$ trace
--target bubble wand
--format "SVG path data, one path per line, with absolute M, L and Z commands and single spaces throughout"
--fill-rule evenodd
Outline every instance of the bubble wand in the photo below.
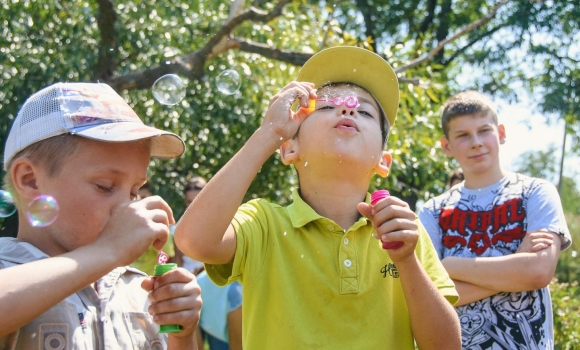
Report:
M 158 257 L 158 261 L 157 259 L 158 264 L 154 268 L 154 276 L 157 277 L 162 275 L 167 272 L 178 268 L 177 264 L 173 263 L 167 263 L 169 259 L 168 255 L 162 251 L 160 251 Z M 167 325 L 159 325 L 159 333 L 163 333 L 178 332 L 182 330 L 182 326 L 174 324 Z
M 379 201 L 389 196 L 390 194 L 388 190 L 377 190 L 371 194 L 371 204 L 372 206 L 376 205 Z M 405 244 L 401 241 L 386 242 L 382 241 L 382 245 L 383 249 L 396 249 L 401 247 Z

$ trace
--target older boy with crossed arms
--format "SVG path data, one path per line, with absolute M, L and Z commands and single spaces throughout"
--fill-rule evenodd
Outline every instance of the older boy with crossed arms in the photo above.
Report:
M 422 208 L 419 215 L 428 232 L 445 267 L 454 281 L 460 296 L 456 309 L 461 322 L 463 349 L 553 349 L 553 326 L 551 302 L 548 286 L 554 274 L 560 250 L 570 246 L 571 240 L 558 193 L 553 185 L 547 181 L 505 171 L 501 168 L 499 156 L 500 147 L 506 140 L 505 126 L 498 123 L 497 114 L 490 100 L 476 91 L 468 91 L 453 96 L 444 105 L 441 122 L 444 134 L 441 138 L 441 145 L 446 155 L 455 158 L 463 169 L 465 180 L 441 195 L 429 200 Z

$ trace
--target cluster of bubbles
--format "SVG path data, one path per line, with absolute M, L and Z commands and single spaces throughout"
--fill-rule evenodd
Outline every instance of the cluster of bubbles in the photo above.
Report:
M 155 99 L 161 104 L 171 106 L 178 104 L 185 96 L 186 92 L 186 85 L 178 75 L 174 74 L 166 74 L 157 79 L 152 86 L 152 92 Z M 215 84 L 218 90 L 222 93 L 228 95 L 234 94 L 241 88 L 241 78 L 238 72 L 232 69 L 229 69 L 222 72 L 217 76 Z
M 59 207 L 54 197 L 47 195 L 41 195 L 36 198 L 29 204 L 26 216 L 31 226 L 36 227 L 43 227 L 51 225 L 58 217 Z M 3 218 L 9 217 L 15 213 L 17 209 L 12 196 L 8 191 L 0 190 L 0 217 Z

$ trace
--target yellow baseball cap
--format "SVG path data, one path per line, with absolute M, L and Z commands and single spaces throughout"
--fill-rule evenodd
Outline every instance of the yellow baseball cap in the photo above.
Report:
M 399 101 L 399 90 L 398 79 L 392 67 L 380 56 L 368 50 L 352 46 L 338 46 L 325 49 L 313 55 L 303 66 L 298 74 L 297 81 L 314 83 L 316 88 L 332 83 L 352 83 L 365 89 L 375 98 L 385 113 L 392 128 L 395 122 Z

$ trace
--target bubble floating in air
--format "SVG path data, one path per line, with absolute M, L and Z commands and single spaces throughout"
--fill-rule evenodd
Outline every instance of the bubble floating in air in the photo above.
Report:
M 178 76 L 174 74 L 166 74 L 155 81 L 152 87 L 152 92 L 156 100 L 163 105 L 167 105 L 171 106 L 176 104 L 180 102 L 184 97 L 186 92 L 186 88 L 185 84 L 182 79 Z
M 219 74 L 216 79 L 216 85 L 219 91 L 225 94 L 230 95 L 234 94 L 240 89 L 241 85 L 241 80 L 240 76 L 238 72 L 232 69 L 228 69 Z
M 8 191 L 0 190 L 0 217 L 4 218 L 10 216 L 16 212 L 16 206 L 15 204 L 12 196 Z
M 28 220 L 32 227 L 44 227 L 49 225 L 53 223 L 58 217 L 59 207 L 54 197 L 47 195 L 41 195 L 33 200 L 29 205 L 27 215 Z

